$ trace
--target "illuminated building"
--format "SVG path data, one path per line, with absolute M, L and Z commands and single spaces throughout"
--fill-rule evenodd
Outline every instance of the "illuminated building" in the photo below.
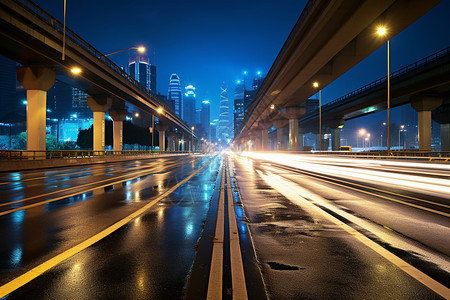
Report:
M 187 124 L 192 125 L 196 123 L 195 116 L 196 112 L 195 107 L 195 98 L 196 96 L 195 91 L 195 87 L 191 85 L 189 85 L 185 87 L 186 91 L 185 96 L 183 100 L 183 119 Z
M 227 88 L 224 82 L 222 88 L 221 86 L 220 100 L 219 121 L 218 127 L 217 130 L 218 131 L 217 138 L 223 140 L 221 141 L 225 141 L 230 138 L 229 117 L 229 110 L 228 101 Z
M 168 101 L 174 101 L 175 112 L 178 116 L 183 117 L 183 106 L 182 97 L 181 84 L 179 76 L 177 74 L 173 73 L 170 77 L 169 87 L 168 94 Z

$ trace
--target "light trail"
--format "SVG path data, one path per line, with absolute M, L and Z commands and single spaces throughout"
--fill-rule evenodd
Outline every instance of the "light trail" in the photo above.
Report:
M 450 170 L 450 165 L 438 165 L 421 163 L 399 162 L 381 162 L 378 160 L 369 160 L 345 159 L 330 157 L 325 158 L 323 157 L 318 158 L 311 155 L 300 155 L 256 153 L 242 153 L 244 157 L 259 159 L 302 170 L 336 177 L 349 179 L 372 184 L 374 183 L 383 185 L 383 186 L 396 189 L 401 188 L 414 192 L 424 193 L 448 199 L 450 199 L 450 180 L 443 175 L 442 178 L 434 178 L 421 175 L 419 170 L 417 175 L 402 174 L 388 170 L 382 171 L 367 169 L 363 166 L 357 167 L 359 163 L 368 164 L 387 165 L 406 168 L 433 169 Z M 344 166 L 345 164 L 354 165 L 351 167 Z M 447 204 L 443 206 L 450 208 Z

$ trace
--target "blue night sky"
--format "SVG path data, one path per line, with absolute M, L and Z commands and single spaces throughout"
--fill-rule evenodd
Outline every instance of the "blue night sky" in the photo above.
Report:
M 224 81 L 229 89 L 229 99 L 233 100 L 233 93 L 236 80 L 241 79 L 244 70 L 248 71 L 249 79 L 259 71 L 267 73 L 305 5 L 307 1 L 292 0 L 228 1 L 145 1 L 67 0 L 67 26 L 104 54 L 141 44 L 147 47 L 147 55 L 157 68 L 157 90 L 162 94 L 167 95 L 169 77 L 172 72 L 179 74 L 183 87 L 191 84 L 196 87 L 198 101 L 211 100 L 211 119 L 218 119 L 220 87 Z M 391 71 L 396 70 L 450 45 L 450 17 L 450 0 L 445 0 L 401 33 L 391 39 Z M 362 62 L 323 90 L 322 95 L 324 104 L 385 75 L 386 69 L 386 46 L 383 46 Z M 62 21 L 63 1 L 47 0 L 36 0 L 36 3 Z M 110 57 L 119 66 L 126 65 L 129 57 L 133 56 L 133 52 L 129 51 Z M 251 80 L 247 81 L 249 89 Z

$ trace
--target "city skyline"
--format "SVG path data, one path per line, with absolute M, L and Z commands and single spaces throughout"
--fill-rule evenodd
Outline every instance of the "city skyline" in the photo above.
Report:
M 303 9 L 307 1 L 285 1 L 282 6 L 273 1 L 228 1 L 218 11 L 215 4 L 207 1 L 194 1 L 188 5 L 176 1 L 171 8 L 160 1 L 152 4 L 135 2 L 141 8 L 136 16 L 135 21 L 118 25 L 110 23 L 109 13 L 113 16 L 119 12 L 129 11 L 134 5 L 118 3 L 112 6 L 104 1 L 89 2 L 83 0 L 69 3 L 67 9 L 67 26 L 78 33 L 100 51 L 107 53 L 142 44 L 148 49 L 144 55 L 150 57 L 150 62 L 158 68 L 158 83 L 157 90 L 164 94 L 167 89 L 167 79 L 173 73 L 177 73 L 184 82 L 195 85 L 198 89 L 197 97 L 200 102 L 208 99 L 211 103 L 211 120 L 219 117 L 219 96 L 217 92 L 223 81 L 233 90 L 236 80 L 241 79 L 244 71 L 248 71 L 248 78 L 256 77 L 258 72 L 267 73 L 291 30 Z M 402 32 L 391 39 L 391 69 L 395 70 L 442 49 L 450 45 L 450 38 L 443 32 L 445 28 L 450 28 L 450 21 L 445 15 L 450 9 L 450 0 L 444 0 Z M 380 48 L 323 90 L 323 105 L 366 84 L 383 76 L 385 72 L 385 46 Z M 36 3 L 62 21 L 62 3 L 55 5 L 54 1 L 46 0 L 36 0 Z M 127 51 L 110 57 L 117 65 L 122 65 L 137 53 L 131 51 Z M 159 21 L 176 17 L 186 21 L 180 31 L 176 22 L 169 22 L 166 26 L 157 26 Z M 95 15 L 94 22 L 87 22 L 77 16 L 84 14 Z M 264 37 L 253 34 L 261 29 L 265 32 Z M 93 24 L 99 24 L 102 30 L 92 30 Z M 214 25 L 209 28 L 201 25 L 209 22 Z M 363 72 L 370 67 L 373 72 Z M 176 46 L 175 40 L 180 43 L 180 48 Z M 232 19 L 240 21 L 236 22 L 227 22 Z M 105 12 L 98 15 L 96 11 Z M 92 11 L 84 8 L 91 7 Z M 237 43 L 240 47 L 233 47 Z M 269 20 L 276 19 L 275 23 Z

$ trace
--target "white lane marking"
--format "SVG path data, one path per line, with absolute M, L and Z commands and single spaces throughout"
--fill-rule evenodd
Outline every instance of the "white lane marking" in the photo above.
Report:
M 298 189 L 296 185 L 291 182 L 284 179 L 277 175 L 268 172 L 268 175 L 263 174 L 260 170 L 255 171 L 270 185 L 294 203 L 300 203 L 306 205 L 337 225 L 339 226 L 358 240 L 394 264 L 409 275 L 417 280 L 433 291 L 446 299 L 450 299 L 450 289 L 441 284 L 395 255 L 393 254 L 354 229 L 323 210 L 314 203 L 317 203 L 316 198 L 312 203 L 299 195 L 304 191 Z M 320 197 L 317 194 L 315 198 Z

